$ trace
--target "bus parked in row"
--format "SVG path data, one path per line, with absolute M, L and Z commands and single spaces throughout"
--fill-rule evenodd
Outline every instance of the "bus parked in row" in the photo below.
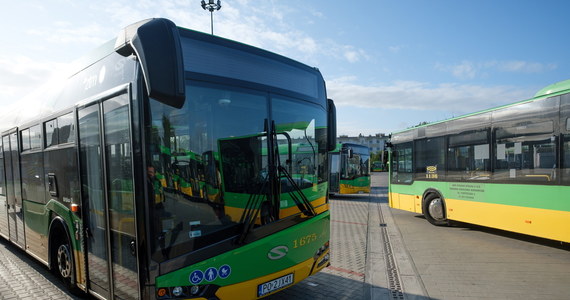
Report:
M 20 103 L 27 110 L 39 107 L 39 114 L 2 114 L 0 164 L 0 234 L 56 272 L 70 289 L 80 290 L 104 299 L 258 299 L 288 287 L 320 271 L 329 264 L 328 152 L 336 147 L 336 120 L 334 103 L 326 97 L 325 82 L 318 70 L 282 56 L 229 40 L 177 27 L 167 19 L 149 19 L 127 26 L 118 36 L 83 59 L 53 98 L 42 98 L 40 102 Z M 302 159 L 294 161 L 279 158 L 291 156 L 293 143 L 305 142 Z
M 370 176 L 370 155 L 369 148 L 362 145 L 351 143 L 338 143 L 335 150 L 330 152 L 330 193 L 346 194 L 365 193 L 370 193 L 370 187 L 371 183 Z
M 371 171 L 374 172 L 381 172 L 386 171 L 386 166 L 380 161 L 373 161 L 371 165 Z
M 413 128 L 392 134 L 391 139 L 389 202 L 391 207 L 423 214 L 430 223 L 437 225 L 445 225 L 452 221 L 458 221 L 570 243 L 570 79 L 546 87 L 538 92 L 532 99 L 447 120 Z

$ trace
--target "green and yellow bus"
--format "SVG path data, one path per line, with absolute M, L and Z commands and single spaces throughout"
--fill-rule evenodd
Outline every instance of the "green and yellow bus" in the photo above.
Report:
M 167 19 L 148 19 L 126 27 L 118 36 L 78 62 L 74 71 L 52 98 L 43 98 L 38 102 L 20 104 L 27 110 L 40 106 L 37 115 L 3 113 L 1 126 L 0 177 L 0 234 L 57 273 L 69 288 L 91 294 L 101 299 L 258 299 L 280 291 L 320 271 L 329 264 L 328 152 L 336 146 L 336 118 L 333 100 L 327 99 L 323 77 L 318 70 L 279 55 L 236 42 L 178 27 Z M 300 162 L 281 160 L 278 148 L 301 140 L 310 146 L 303 150 L 310 159 Z M 292 172 L 311 184 L 301 185 L 287 170 Z
M 385 171 L 385 167 L 383 163 L 380 161 L 373 161 L 371 165 L 371 171 L 374 172 L 380 172 Z
M 546 87 L 538 92 L 532 99 L 406 130 L 392 134 L 391 143 L 389 202 L 391 207 L 423 214 L 428 221 L 436 225 L 446 225 L 453 220 L 570 243 L 570 79 Z
M 335 150 L 330 152 L 330 177 L 329 181 L 330 185 L 329 192 L 332 194 L 343 194 L 370 193 L 370 187 L 371 183 L 370 176 L 370 155 L 369 148 L 362 145 L 351 143 L 338 143 Z

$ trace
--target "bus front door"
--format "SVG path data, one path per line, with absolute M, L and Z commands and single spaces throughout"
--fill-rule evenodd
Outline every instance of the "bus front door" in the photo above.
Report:
M 78 111 L 79 123 L 80 155 L 83 203 L 83 212 L 86 222 L 86 254 L 89 289 L 107 299 L 140 299 L 140 292 L 138 274 L 138 262 L 136 250 L 136 235 L 131 143 L 130 139 L 129 94 L 125 93 L 83 108 Z
M 25 240 L 24 233 L 22 202 L 22 194 L 21 190 L 19 152 L 18 134 L 16 128 L 13 131 L 3 136 L 2 136 L 4 156 L 5 161 L 4 161 L 6 180 L 6 198 L 8 214 L 8 218 L 9 236 L 10 240 L 23 249 Z
M 9 240 L 8 219 L 8 214 L 6 192 L 6 182 L 4 168 L 5 162 L 4 146 L 0 145 L 0 237 L 1 236 Z M 0 139 L 0 144 L 2 144 L 2 139 Z M 6 161 L 10 161 L 7 159 L 6 157 Z
M 338 193 L 340 190 L 340 155 L 337 153 L 332 153 L 334 154 L 330 154 L 329 158 L 330 162 L 329 183 L 329 193 Z

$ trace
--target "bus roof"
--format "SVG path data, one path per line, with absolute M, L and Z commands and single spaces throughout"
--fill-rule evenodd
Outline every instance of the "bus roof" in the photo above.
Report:
M 369 153 L 369 149 L 367 146 L 359 144 L 347 142 L 341 142 L 343 143 L 338 143 L 336 144 L 336 148 L 332 151 L 330 152 L 339 152 L 344 148 L 352 148 L 356 153 L 363 154 L 367 154 Z
M 83 56 L 68 65 L 68 70 L 55 81 L 45 85 L 20 99 L 26 101 L 27 105 L 20 105 L 6 115 L 0 122 L 0 131 L 23 125 L 70 107 L 75 103 L 69 101 L 81 101 L 90 97 L 92 89 L 81 95 L 76 94 L 72 97 L 67 95 L 78 83 L 79 78 L 92 80 L 93 77 L 101 76 L 99 64 L 103 61 L 109 61 L 109 57 L 115 57 L 115 61 L 133 54 L 140 57 L 142 72 L 149 96 L 175 107 L 181 107 L 185 99 L 185 71 L 203 72 L 207 71 L 212 75 L 223 76 L 260 83 L 283 89 L 293 86 L 296 93 L 307 95 L 319 103 L 327 101 L 323 77 L 318 69 L 280 55 L 246 44 L 180 27 L 168 20 L 159 18 L 143 20 L 123 28 L 117 36 Z M 198 60 L 216 55 L 233 55 L 232 60 L 242 60 L 232 70 L 227 62 L 221 58 Z M 211 51 L 215 45 L 231 48 L 238 51 Z M 185 40 L 187 44 L 194 44 L 191 49 L 182 49 L 181 45 Z M 248 69 L 247 66 L 258 65 L 265 62 L 264 68 Z M 289 86 L 280 85 L 279 82 L 290 82 Z M 196 49 L 200 55 L 192 55 Z M 112 68 L 107 68 L 108 75 Z M 252 59 L 257 56 L 258 60 Z
M 392 133 L 397 134 L 402 133 L 419 128 L 426 127 L 433 125 L 447 122 L 453 120 L 461 119 L 467 117 L 501 109 L 504 108 L 542 99 L 570 92 L 570 79 L 562 81 L 550 85 L 538 91 L 533 98 L 527 99 L 504 105 L 483 110 L 447 119 L 436 121 L 430 123 L 412 127 L 398 131 Z
M 562 81 L 550 85 L 540 90 L 535 94 L 534 98 L 536 98 L 558 94 L 570 91 L 570 79 Z

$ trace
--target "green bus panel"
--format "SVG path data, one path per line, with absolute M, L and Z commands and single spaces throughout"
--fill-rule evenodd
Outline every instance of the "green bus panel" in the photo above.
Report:
M 524 207 L 564 211 L 570 212 L 570 200 L 568 196 L 570 193 L 570 187 L 566 186 L 531 185 L 513 184 L 499 184 L 472 182 L 443 182 L 415 181 L 412 185 L 391 184 L 390 192 L 395 193 L 409 195 L 417 195 L 422 196 L 425 191 L 431 188 L 439 191 L 445 199 L 454 199 L 468 201 Z
M 191 277 L 194 272 L 201 272 L 208 275 L 208 270 L 213 269 L 217 271 L 224 266 L 229 266 L 230 274 L 225 279 L 218 275 L 212 280 L 207 280 L 207 276 L 197 284 L 213 284 L 222 287 L 240 283 L 269 275 L 292 267 L 313 258 L 319 249 L 329 241 L 330 235 L 330 214 L 328 211 L 302 223 L 246 245 L 242 247 L 165 275 L 156 278 L 156 288 L 165 287 L 188 286 L 197 285 L 191 281 Z M 286 255 L 279 259 L 270 259 L 270 250 L 286 246 Z

